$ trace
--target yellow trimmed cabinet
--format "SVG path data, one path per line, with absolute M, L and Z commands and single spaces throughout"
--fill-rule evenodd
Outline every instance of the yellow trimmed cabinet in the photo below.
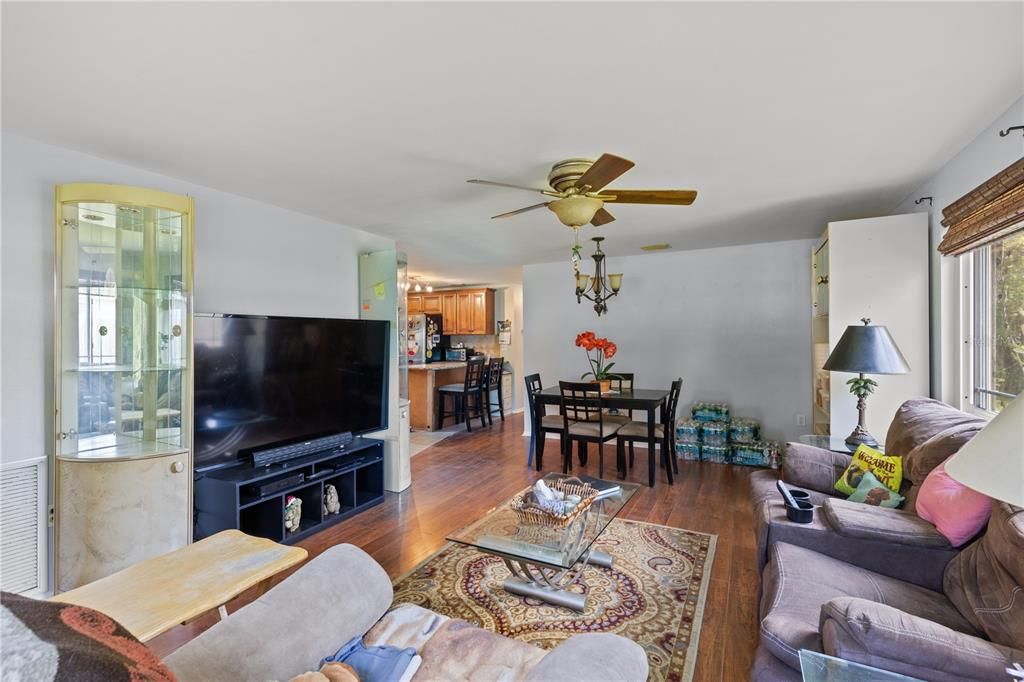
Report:
M 421 313 L 442 315 L 443 323 L 442 333 L 446 335 L 487 335 L 495 333 L 494 290 L 485 288 L 449 290 L 427 293 L 410 293 L 407 297 L 407 306 L 409 314 Z
M 100 184 L 72 184 L 55 187 L 56 296 L 54 376 L 55 593 L 100 579 L 132 564 L 181 548 L 190 542 L 192 526 L 192 314 L 193 200 L 189 197 L 140 188 Z

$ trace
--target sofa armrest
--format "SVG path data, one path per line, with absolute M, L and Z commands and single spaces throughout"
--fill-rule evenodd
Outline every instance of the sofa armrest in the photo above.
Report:
M 863 599 L 841 596 L 822 605 L 820 615 L 820 632 L 825 653 L 843 659 L 935 682 L 956 682 L 966 680 L 993 680 L 1007 678 L 1006 670 L 1014 660 L 1024 660 L 1024 652 L 989 642 L 886 605 Z
M 823 510 L 829 523 L 838 533 L 847 537 L 896 543 L 918 547 L 953 550 L 949 540 L 938 531 L 933 524 L 908 511 L 884 508 L 835 498 L 831 498 L 824 501 Z
M 835 482 L 850 464 L 853 456 L 799 443 L 790 442 L 785 445 L 781 459 L 782 477 L 789 484 L 828 494 L 834 494 L 833 486 Z
M 317 667 L 321 659 L 333 654 L 352 638 L 364 634 L 389 608 L 393 594 L 390 579 L 381 566 L 360 548 L 344 544 L 331 547 L 302 566 L 293 574 L 253 602 L 239 609 L 169 655 L 165 661 L 179 681 L 286 680 Z
M 563 682 L 567 680 L 587 680 L 596 682 L 611 681 L 645 681 L 648 675 L 648 663 L 645 651 L 636 643 L 614 634 L 592 633 L 573 636 L 545 655 L 529 673 L 526 679 L 530 682 Z

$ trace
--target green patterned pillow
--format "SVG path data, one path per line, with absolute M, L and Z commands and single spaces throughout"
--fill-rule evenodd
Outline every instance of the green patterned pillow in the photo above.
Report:
M 881 507 L 897 508 L 903 503 L 905 498 L 882 484 L 872 472 L 865 471 L 856 489 L 847 499 L 854 502 L 858 502 Z

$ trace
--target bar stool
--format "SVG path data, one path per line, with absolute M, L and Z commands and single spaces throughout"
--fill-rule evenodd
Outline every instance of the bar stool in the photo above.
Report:
M 493 424 L 492 416 L 495 410 L 491 397 L 492 392 L 496 393 L 497 411 L 499 414 L 501 421 L 505 421 L 502 390 L 503 386 L 503 375 L 504 361 L 503 357 L 489 358 L 484 384 L 483 392 L 487 417 L 489 424 Z
M 465 420 L 467 431 L 472 432 L 471 421 L 473 417 L 471 413 L 471 401 L 477 417 L 481 420 L 481 427 L 486 426 L 487 417 L 484 411 L 483 378 L 485 367 L 483 357 L 475 357 L 467 360 L 466 373 L 463 384 L 448 384 L 438 388 L 438 402 L 437 413 L 439 428 L 443 427 L 445 417 L 455 417 L 458 424 Z M 451 412 L 445 412 L 446 397 L 451 397 L 453 404 Z

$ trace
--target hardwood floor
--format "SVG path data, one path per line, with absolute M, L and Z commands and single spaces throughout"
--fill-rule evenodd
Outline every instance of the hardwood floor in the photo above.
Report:
M 388 494 L 385 503 L 300 542 L 313 556 L 338 543 L 352 543 L 369 552 L 395 579 L 444 545 L 446 534 L 472 521 L 537 478 L 539 473 L 525 466 L 528 438 L 522 438 L 523 415 L 514 414 L 488 428 L 455 434 L 412 458 L 413 486 L 402 494 Z M 717 534 L 718 542 L 704 614 L 695 679 L 711 681 L 747 679 L 757 641 L 757 561 L 748 489 L 749 467 L 682 461 L 674 486 L 667 485 L 664 472 L 659 470 L 655 489 L 644 486 L 622 513 L 621 517 Z M 149 644 L 162 657 L 215 623 L 213 613 L 151 640 Z M 560 469 L 557 441 L 550 441 L 546 447 L 545 470 Z M 646 456 L 638 456 L 629 479 L 643 484 L 647 482 Z M 596 446 L 591 445 L 588 467 L 574 470 L 597 475 Z M 255 598 L 251 591 L 230 603 L 231 612 Z M 614 460 L 614 443 L 606 446 L 606 462 Z

